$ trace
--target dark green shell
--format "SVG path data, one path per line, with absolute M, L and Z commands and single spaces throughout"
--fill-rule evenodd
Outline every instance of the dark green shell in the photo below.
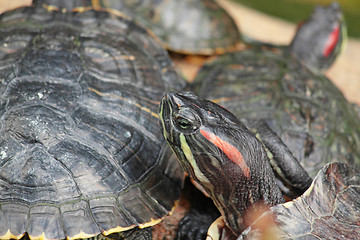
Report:
M 184 82 L 175 72 L 166 51 L 153 40 L 146 31 L 132 22 L 105 12 L 88 11 L 81 13 L 57 13 L 30 7 L 3 14 L 0 20 L 0 218 L 0 239 L 19 238 L 26 232 L 32 237 L 43 235 L 48 239 L 79 238 L 126 230 L 138 226 L 146 227 L 155 224 L 172 210 L 175 202 L 179 197 L 182 185 L 183 173 L 169 151 L 158 124 L 157 108 L 161 97 L 166 90 L 184 88 Z
M 151 0 L 129 1 L 110 0 L 86 1 L 82 0 L 62 3 L 64 9 L 69 9 L 74 8 L 80 5 L 91 6 L 95 9 L 111 12 L 117 15 L 126 17 L 133 20 L 145 28 L 149 29 L 162 43 L 164 47 L 177 52 L 195 54 L 210 54 L 223 52 L 234 48 L 240 41 L 240 33 L 234 21 L 228 13 L 214 0 Z M 59 5 L 59 1 L 51 0 L 37 0 L 41 3 L 44 2 L 49 5 Z
M 267 226 L 264 232 L 274 234 L 273 239 L 360 239 L 360 172 L 353 169 L 345 164 L 336 163 L 326 164 L 316 176 L 310 188 L 300 197 L 292 201 L 272 207 L 270 211 L 267 212 L 256 221 L 253 225 L 246 229 L 238 239 L 262 239 L 258 230 L 255 226 L 259 222 L 266 218 L 269 214 L 273 216 L 275 221 L 273 225 Z
M 194 91 L 199 93 L 201 97 L 211 99 L 224 107 L 240 118 L 253 119 L 265 119 L 268 124 L 281 138 L 312 177 L 328 162 L 337 161 L 360 166 L 360 120 L 353 108 L 346 100 L 343 95 L 333 83 L 318 71 L 308 68 L 295 59 L 285 54 L 279 49 L 250 49 L 243 51 L 224 55 L 206 64 L 199 72 L 194 82 Z

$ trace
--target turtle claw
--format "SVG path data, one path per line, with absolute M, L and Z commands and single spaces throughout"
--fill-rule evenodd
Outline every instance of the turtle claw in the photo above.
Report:
M 207 233 L 207 235 L 206 240 L 234 240 L 237 238 L 225 224 L 223 216 L 221 216 L 215 220 L 211 225 Z

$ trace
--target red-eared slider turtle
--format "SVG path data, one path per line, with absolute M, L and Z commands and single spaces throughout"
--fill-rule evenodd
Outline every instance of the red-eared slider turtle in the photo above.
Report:
M 180 163 L 192 179 L 197 182 L 212 199 L 222 215 L 209 231 L 209 239 L 219 239 L 218 230 L 219 224 L 226 225 L 236 237 L 240 235 L 251 223 L 247 217 L 260 208 L 277 205 L 271 209 L 282 235 L 267 235 L 270 240 L 286 236 L 285 239 L 304 239 L 313 239 L 309 236 L 325 237 L 323 239 L 340 239 L 346 237 L 356 239 L 358 235 L 360 214 L 360 183 L 359 172 L 350 169 L 344 164 L 335 164 L 327 165 L 318 175 L 310 188 L 298 199 L 284 204 L 284 199 L 279 188 L 276 183 L 274 174 L 269 163 L 267 152 L 263 144 L 251 130 L 232 114 L 220 106 L 210 101 L 201 99 L 193 94 L 168 93 L 162 98 L 159 114 L 165 138 L 177 156 Z M 221 232 L 229 237 L 230 232 Z M 248 234 L 248 230 L 243 234 Z
M 290 48 L 260 47 L 223 55 L 206 64 L 199 72 L 194 82 L 193 91 L 197 93 L 204 98 L 212 100 L 229 110 L 239 118 L 247 119 L 251 122 L 255 119 L 264 119 L 274 132 L 275 131 L 306 170 L 312 178 L 327 162 L 337 161 L 360 166 L 360 120 L 355 111 L 335 85 L 314 67 L 319 66 L 328 66 L 324 62 L 327 56 L 331 63 L 334 58 L 334 53 L 340 49 L 341 42 L 342 22 L 339 6 L 335 3 L 326 8 L 318 7 L 309 22 L 302 25 Z M 303 51 L 294 51 L 311 53 L 320 56 L 316 64 L 305 54 L 302 62 L 292 55 L 293 50 L 300 46 L 302 41 L 322 43 L 316 45 L 320 55 L 310 47 L 310 52 L 305 48 L 299 48 Z M 308 37 L 313 29 L 318 29 L 316 22 L 323 26 L 323 31 L 328 30 L 326 34 L 320 31 L 321 34 Z M 318 19 L 328 19 L 328 26 Z M 308 61 L 312 66 L 307 65 Z M 333 36 L 337 36 L 337 41 Z
M 150 30 L 153 36 L 156 36 L 166 48 L 176 52 L 195 54 L 203 54 L 208 55 L 216 53 L 222 53 L 230 50 L 236 48 L 240 41 L 240 35 L 237 27 L 233 20 L 223 8 L 214 0 L 160 0 L 122 1 L 124 0 L 66 1 L 59 4 L 59 1 L 51 0 L 42 0 L 37 2 L 42 4 L 46 7 L 57 6 L 53 8 L 62 11 L 61 9 L 71 10 L 75 9 L 79 6 L 86 6 L 91 7 L 97 10 L 103 10 L 133 20 L 145 28 Z
M 184 82 L 175 72 L 166 51 L 142 28 L 133 22 L 104 12 L 82 9 L 77 12 L 51 12 L 39 7 L 29 7 L 2 14 L 0 20 L 0 221 L 0 239 L 21 238 L 27 232 L 31 239 L 74 239 L 125 231 L 137 227 L 143 228 L 156 224 L 174 208 L 175 201 L 179 198 L 182 186 L 183 174 L 176 160 L 171 158 L 171 152 L 162 136 L 158 122 L 157 108 L 161 97 L 166 90 L 184 88 Z

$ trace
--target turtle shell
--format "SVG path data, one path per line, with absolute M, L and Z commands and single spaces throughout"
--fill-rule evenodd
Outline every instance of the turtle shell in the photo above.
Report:
M 159 100 L 166 90 L 184 88 L 184 82 L 175 72 L 166 51 L 143 29 L 132 22 L 105 12 L 92 11 L 65 13 L 49 12 L 42 8 L 29 7 L 1 15 L 0 42 L 0 239 L 21 238 L 26 231 L 31 238 L 54 239 L 90 237 L 102 233 L 107 234 L 127 230 L 137 226 L 146 227 L 157 223 L 172 210 L 182 188 L 183 173 L 168 148 L 159 127 L 157 111 Z
M 331 163 L 323 167 L 316 176 L 310 188 L 300 197 L 284 204 L 276 205 L 263 215 L 251 226 L 246 229 L 238 239 L 264 239 L 258 236 L 265 232 L 276 235 L 276 239 L 360 239 L 360 173 L 346 164 L 336 163 Z M 261 222 L 267 222 L 266 217 L 273 215 L 275 222 L 269 225 L 262 225 Z
M 234 21 L 228 13 L 214 0 L 151 0 L 129 1 L 105 0 L 97 1 L 80 1 L 77 6 L 77 0 L 69 3 L 66 0 L 61 7 L 68 10 L 75 9 L 79 9 L 78 6 L 90 6 L 98 10 L 102 10 L 110 12 L 120 16 L 124 16 L 133 20 L 145 28 L 149 29 L 162 43 L 164 47 L 173 51 L 188 54 L 201 54 L 208 55 L 228 51 L 236 47 L 240 41 L 240 33 Z M 59 6 L 59 1 L 50 0 L 36 1 L 50 5 Z
M 343 95 L 333 83 L 317 70 L 311 69 L 292 57 L 285 54 L 278 48 L 255 48 L 224 55 L 210 61 L 200 70 L 194 82 L 194 89 L 201 97 L 210 99 L 226 108 L 239 118 L 250 119 L 264 119 L 269 125 L 281 138 L 312 178 L 327 162 L 338 161 L 353 165 L 360 166 L 360 120 L 351 104 L 347 102 Z

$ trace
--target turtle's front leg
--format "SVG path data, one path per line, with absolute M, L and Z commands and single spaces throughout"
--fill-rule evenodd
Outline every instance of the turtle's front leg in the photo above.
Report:
M 246 126 L 254 132 L 256 136 L 262 143 L 266 151 L 277 180 L 277 182 L 283 194 L 291 199 L 295 198 L 301 195 L 310 187 L 312 180 L 308 174 L 291 152 L 276 133 L 272 131 L 265 121 L 257 120 L 250 120 L 242 119 Z
M 185 194 L 191 205 L 190 210 L 183 218 L 180 222 L 179 225 L 176 240 L 205 240 L 207 235 L 208 229 L 214 220 L 220 216 L 220 214 L 218 210 L 211 199 L 212 198 L 207 197 L 190 182 L 190 179 L 186 179 L 184 189 Z

